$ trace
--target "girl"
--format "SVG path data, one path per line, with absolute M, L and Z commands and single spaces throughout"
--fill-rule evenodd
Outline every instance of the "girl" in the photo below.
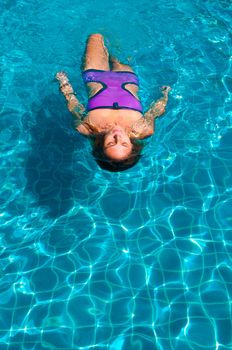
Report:
M 152 103 L 149 110 L 143 115 L 142 111 L 142 107 L 138 97 L 138 89 L 139 85 L 137 77 L 130 66 L 121 63 L 116 59 L 110 56 L 104 44 L 104 37 L 100 34 L 93 34 L 88 37 L 83 63 L 83 70 L 82 75 L 87 88 L 89 100 L 86 108 L 79 102 L 69 81 L 67 75 L 63 72 L 57 73 L 56 77 L 60 84 L 60 89 L 67 101 L 69 111 L 73 114 L 75 129 L 80 133 L 92 139 L 93 145 L 93 154 L 97 162 L 101 167 L 110 171 L 121 171 L 127 169 L 136 164 L 140 157 L 142 144 L 138 141 L 150 136 L 154 133 L 154 122 L 155 118 L 163 114 L 168 100 L 168 94 L 171 88 L 167 86 L 162 87 L 162 98 L 157 101 Z

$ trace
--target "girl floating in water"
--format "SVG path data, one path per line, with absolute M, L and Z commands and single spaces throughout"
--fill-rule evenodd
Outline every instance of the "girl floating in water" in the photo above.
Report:
M 157 101 L 152 103 L 150 108 L 143 116 L 142 107 L 138 97 L 138 89 L 139 85 L 137 77 L 130 66 L 120 63 L 117 59 L 110 56 L 104 44 L 104 37 L 100 34 L 93 34 L 88 37 L 83 64 L 83 78 L 87 88 L 89 100 L 88 99 L 87 112 L 83 105 L 79 102 L 69 81 L 68 78 L 64 72 L 57 73 L 56 77 L 60 84 L 60 89 L 67 101 L 69 111 L 73 114 L 75 129 L 80 133 L 92 139 L 93 145 L 93 154 L 97 162 L 101 167 L 110 171 L 121 171 L 129 168 L 136 164 L 140 157 L 142 145 L 139 141 L 152 135 L 155 129 L 154 120 L 165 112 L 170 87 L 166 86 L 162 87 L 162 98 Z

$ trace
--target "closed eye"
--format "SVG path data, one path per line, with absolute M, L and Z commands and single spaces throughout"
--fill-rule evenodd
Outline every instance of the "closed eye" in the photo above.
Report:
M 107 146 L 115 145 L 115 142 L 110 142 L 106 144 L 108 145 Z
M 105 148 L 106 149 L 109 147 L 117 145 L 116 144 L 116 142 L 112 142 L 112 141 L 108 143 L 107 144 Z M 124 141 L 121 145 L 126 148 L 130 147 L 129 146 L 129 144 L 125 142 Z

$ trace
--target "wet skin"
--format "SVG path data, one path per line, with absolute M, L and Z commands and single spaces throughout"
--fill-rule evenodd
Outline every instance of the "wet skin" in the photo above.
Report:
M 129 154 L 131 153 L 132 147 L 131 141 L 124 128 L 119 126 L 115 126 L 110 130 L 106 133 L 104 141 L 104 152 L 107 157 L 113 160 L 118 161 L 128 158 Z

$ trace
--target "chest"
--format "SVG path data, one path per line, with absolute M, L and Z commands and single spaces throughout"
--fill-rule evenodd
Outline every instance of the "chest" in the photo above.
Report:
M 144 119 L 141 113 L 136 111 L 130 110 L 123 110 L 125 109 L 114 111 L 116 110 L 106 109 L 97 109 L 89 112 L 84 121 L 90 125 L 92 125 L 101 131 L 106 131 L 115 125 L 118 125 L 125 128 L 131 128 L 133 125 L 138 123 L 139 121 Z

